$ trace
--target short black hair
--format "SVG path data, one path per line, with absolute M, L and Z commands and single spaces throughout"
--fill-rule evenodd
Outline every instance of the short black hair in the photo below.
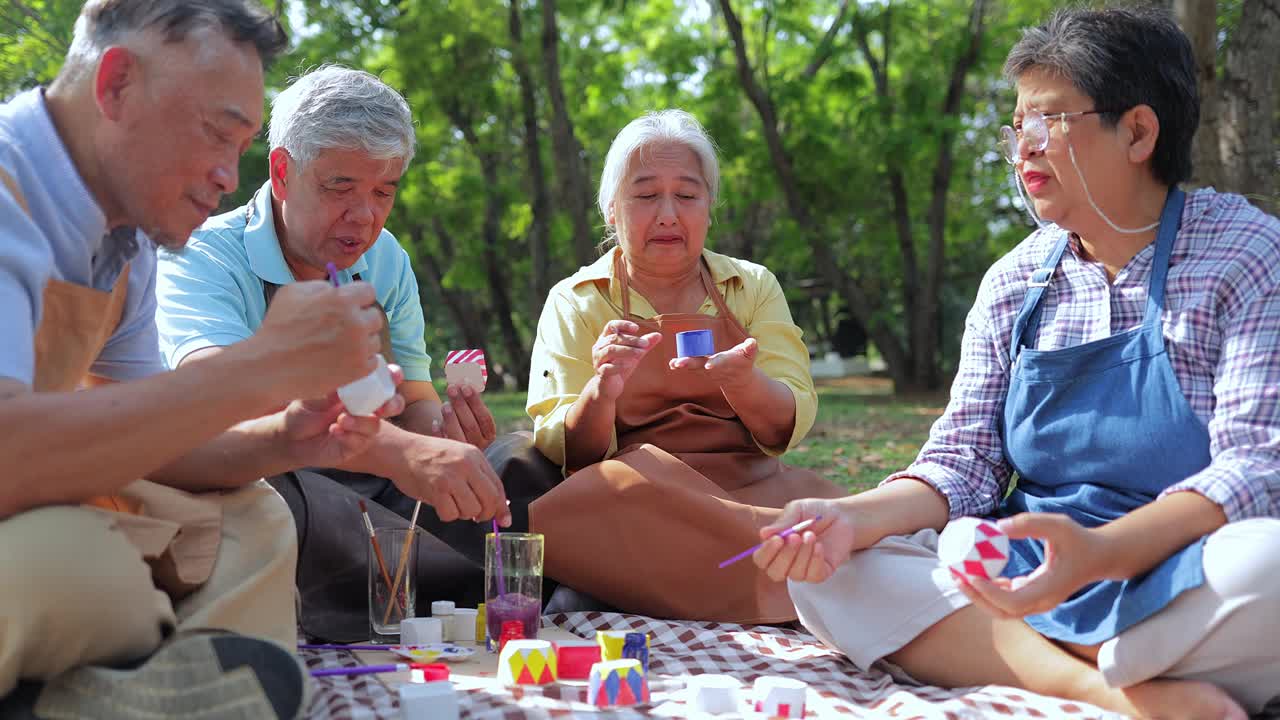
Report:
M 128 33 L 156 28 L 161 31 L 168 42 L 183 42 L 193 31 L 204 28 L 215 28 L 237 43 L 253 44 L 264 68 L 288 46 L 287 36 L 278 18 L 253 0 L 89 0 L 83 8 L 76 24 L 75 37 L 68 56 L 103 49 Z
M 1151 106 L 1161 125 L 1152 158 L 1152 170 L 1157 179 L 1170 186 L 1190 177 L 1192 166 L 1191 143 L 1199 123 L 1200 105 L 1193 52 L 1190 42 L 1166 9 L 1154 6 L 1098 10 L 1066 9 L 1057 11 L 1045 25 L 1026 29 L 1007 57 L 1003 71 L 1012 82 L 1031 69 L 1044 69 L 1064 77 L 1093 100 L 1104 122 L 1113 127 L 1124 112 L 1140 104 Z

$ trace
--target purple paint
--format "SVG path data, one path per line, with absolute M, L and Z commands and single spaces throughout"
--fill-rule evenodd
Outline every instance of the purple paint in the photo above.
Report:
M 486 601 L 486 622 L 488 638 L 499 639 L 503 622 L 515 620 L 522 623 L 525 639 L 536 639 L 539 631 L 541 603 L 540 599 L 513 592 Z

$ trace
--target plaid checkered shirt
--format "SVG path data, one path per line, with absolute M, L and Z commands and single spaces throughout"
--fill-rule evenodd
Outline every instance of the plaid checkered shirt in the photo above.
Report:
M 1261 516 L 1280 517 L 1280 221 L 1256 209 L 1239 196 L 1202 190 L 1188 194 L 1170 262 L 1162 324 L 1168 354 L 1177 380 L 1193 411 L 1209 427 L 1211 462 L 1205 469 L 1171 484 L 1163 494 L 1193 490 L 1221 505 L 1229 521 Z M 930 483 L 949 500 L 951 517 L 991 515 L 1006 491 L 1013 469 L 1001 450 L 1000 422 L 1009 381 L 1011 332 L 1025 295 L 1029 275 L 1041 265 L 1064 230 L 1052 224 L 1034 233 L 988 269 L 966 322 L 961 357 L 948 405 L 914 463 L 884 482 L 911 476 Z M 1102 263 L 1085 260 L 1077 237 L 1072 237 L 1042 302 L 1042 321 L 1033 347 L 1043 350 L 1058 350 L 1105 338 L 1142 324 L 1155 245 L 1144 247 L 1109 283 Z

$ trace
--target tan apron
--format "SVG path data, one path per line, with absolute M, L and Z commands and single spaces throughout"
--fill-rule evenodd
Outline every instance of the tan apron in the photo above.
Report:
M 842 497 L 848 492 L 808 470 L 789 467 L 761 451 L 714 381 L 695 371 L 669 369 L 669 360 L 676 356 L 676 332 L 711 329 L 717 353 L 727 350 L 749 337 L 716 288 L 704 261 L 700 269 L 702 282 L 719 315 L 665 314 L 647 320 L 631 314 L 628 276 L 619 259 L 613 272 L 621 287 L 623 318 L 640 325 L 640 333 L 662 332 L 662 340 L 638 365 L 617 402 L 616 427 L 619 451 L 616 456 L 576 472 L 530 505 L 530 527 L 545 534 L 545 572 L 552 578 L 624 610 L 659 617 L 737 622 L 784 622 L 797 618 L 784 583 L 773 583 L 748 560 L 717 570 L 718 563 L 759 541 L 758 529 L 777 518 L 784 503 L 800 497 Z
M 211 576 L 221 537 L 222 508 L 218 503 L 176 489 L 139 479 L 113 495 L 93 498 L 83 504 L 113 516 L 113 520 L 152 567 L 155 584 L 177 601 L 199 587 Z M 126 263 L 111 292 L 51 279 L 44 288 L 42 319 L 35 338 L 35 392 L 66 392 L 76 390 L 85 380 L 91 366 L 120 323 L 127 292 L 130 267 Z M 23 198 L 9 178 L 1 178 L 19 200 Z

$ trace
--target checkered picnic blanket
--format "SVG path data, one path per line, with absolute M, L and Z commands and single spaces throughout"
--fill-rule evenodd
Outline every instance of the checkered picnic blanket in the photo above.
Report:
M 703 622 L 668 621 L 613 613 L 585 612 L 545 616 L 543 621 L 590 639 L 597 630 L 629 630 L 650 634 L 650 703 L 630 708 L 601 711 L 585 703 L 585 688 L 565 685 L 506 687 L 490 678 L 455 678 L 463 718 L 482 720 L 541 720 L 547 718 L 589 718 L 686 717 L 684 682 L 690 675 L 709 673 L 730 675 L 742 680 L 742 697 L 749 698 L 751 683 L 759 676 L 782 675 L 809 683 L 805 718 L 917 718 L 923 720 L 965 720 L 990 717 L 1100 719 L 1117 717 L 1094 707 L 998 686 L 953 690 L 897 684 L 886 672 L 863 673 L 841 655 L 830 650 L 808 633 L 784 628 Z M 399 718 L 397 694 L 371 675 L 321 679 L 308 716 L 318 719 Z M 359 661 L 345 651 L 305 651 L 303 656 L 309 666 L 359 666 Z M 716 716 L 726 719 L 757 717 L 744 705 L 742 714 Z

